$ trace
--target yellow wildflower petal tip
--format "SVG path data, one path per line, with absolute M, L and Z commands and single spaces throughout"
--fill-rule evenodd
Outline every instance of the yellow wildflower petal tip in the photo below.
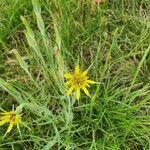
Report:
M 78 101 L 80 97 L 80 88 L 77 88 L 76 91 L 76 97 Z
M 96 82 L 92 80 L 87 80 L 87 83 L 92 84 L 96 84 Z
M 85 94 L 90 97 L 90 94 L 88 90 L 86 90 L 88 89 L 84 87 L 82 88 Z
M 14 122 L 10 122 L 9 126 L 6 132 L 7 133 L 9 133 L 12 129 L 14 125 Z
M 70 95 L 72 92 L 74 88 L 72 85 L 68 91 L 67 90 L 67 95 Z
M 69 73 L 65 73 L 64 76 L 66 79 L 69 78 L 73 77 L 71 76 L 73 75 Z

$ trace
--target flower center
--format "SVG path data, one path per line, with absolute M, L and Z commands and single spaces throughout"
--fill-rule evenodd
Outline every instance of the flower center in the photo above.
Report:
M 86 81 L 85 80 L 81 75 L 77 75 L 73 78 L 73 82 L 75 86 L 79 86 L 84 85 L 82 84 Z
M 14 122 L 16 119 L 16 114 L 11 114 L 9 120 L 9 122 Z

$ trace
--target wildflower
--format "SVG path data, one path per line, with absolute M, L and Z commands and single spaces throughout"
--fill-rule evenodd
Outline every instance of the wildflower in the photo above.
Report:
M 66 79 L 67 80 L 66 85 L 70 86 L 69 90 L 67 91 L 67 95 L 70 95 L 73 91 L 74 89 L 76 93 L 76 97 L 79 101 L 80 95 L 80 90 L 82 89 L 87 96 L 91 97 L 89 92 L 86 87 L 87 87 L 91 86 L 88 84 L 94 84 L 97 82 L 88 79 L 89 77 L 87 75 L 88 71 L 87 70 L 83 72 L 81 72 L 79 66 L 75 66 L 75 70 L 73 74 L 69 73 L 66 73 L 64 76 Z
M 1 126 L 7 123 L 9 124 L 8 128 L 6 132 L 6 134 L 10 132 L 15 124 L 19 130 L 19 125 L 22 123 L 21 118 L 21 114 L 18 114 L 15 110 L 14 112 L 14 108 L 13 110 L 8 112 L 4 111 L 3 113 L 0 113 L 1 114 L 0 119 L 0 126 Z

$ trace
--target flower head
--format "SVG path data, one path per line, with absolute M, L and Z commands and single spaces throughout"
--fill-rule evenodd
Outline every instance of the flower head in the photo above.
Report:
M 89 92 L 88 91 L 86 87 L 89 87 L 89 84 L 94 84 L 97 82 L 88 79 L 89 77 L 87 75 L 88 71 L 87 73 L 87 70 L 83 72 L 81 72 L 79 66 L 75 66 L 75 69 L 74 73 L 70 74 L 72 73 L 67 73 L 63 76 L 65 77 L 67 81 L 66 84 L 71 87 L 69 89 L 67 92 L 67 95 L 70 95 L 73 91 L 74 89 L 76 93 L 76 97 L 79 101 L 80 95 L 80 90 L 82 89 L 87 96 L 91 97 Z
M 1 126 L 8 123 L 9 124 L 8 128 L 6 132 L 6 134 L 10 132 L 15 124 L 17 127 L 18 128 L 20 127 L 18 126 L 22 123 L 21 118 L 21 114 L 18 114 L 16 111 L 12 110 L 12 111 L 0 113 L 0 126 Z

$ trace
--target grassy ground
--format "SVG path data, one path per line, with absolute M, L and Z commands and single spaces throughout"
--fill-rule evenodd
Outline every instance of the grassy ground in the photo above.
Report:
M 98 5 L 92 6 L 90 0 L 80 0 L 76 1 L 72 0 L 47 0 L 43 1 L 29 0 L 1 0 L 0 3 L 0 109 L 10 111 L 13 105 L 23 112 L 22 120 L 30 129 L 20 126 L 21 136 L 16 127 L 2 140 L 8 126 L 6 125 L 0 127 L 0 150 L 49 150 L 53 149 L 80 150 L 150 150 L 150 106 L 150 13 L 150 4 L 149 0 L 115 0 Z M 90 79 L 97 81 L 99 83 L 90 87 L 91 99 L 82 93 L 79 103 L 75 98 L 74 94 L 69 97 L 65 95 L 66 89 L 64 78 L 64 73 L 72 70 L 78 62 L 84 71 L 91 65 L 89 72 Z

